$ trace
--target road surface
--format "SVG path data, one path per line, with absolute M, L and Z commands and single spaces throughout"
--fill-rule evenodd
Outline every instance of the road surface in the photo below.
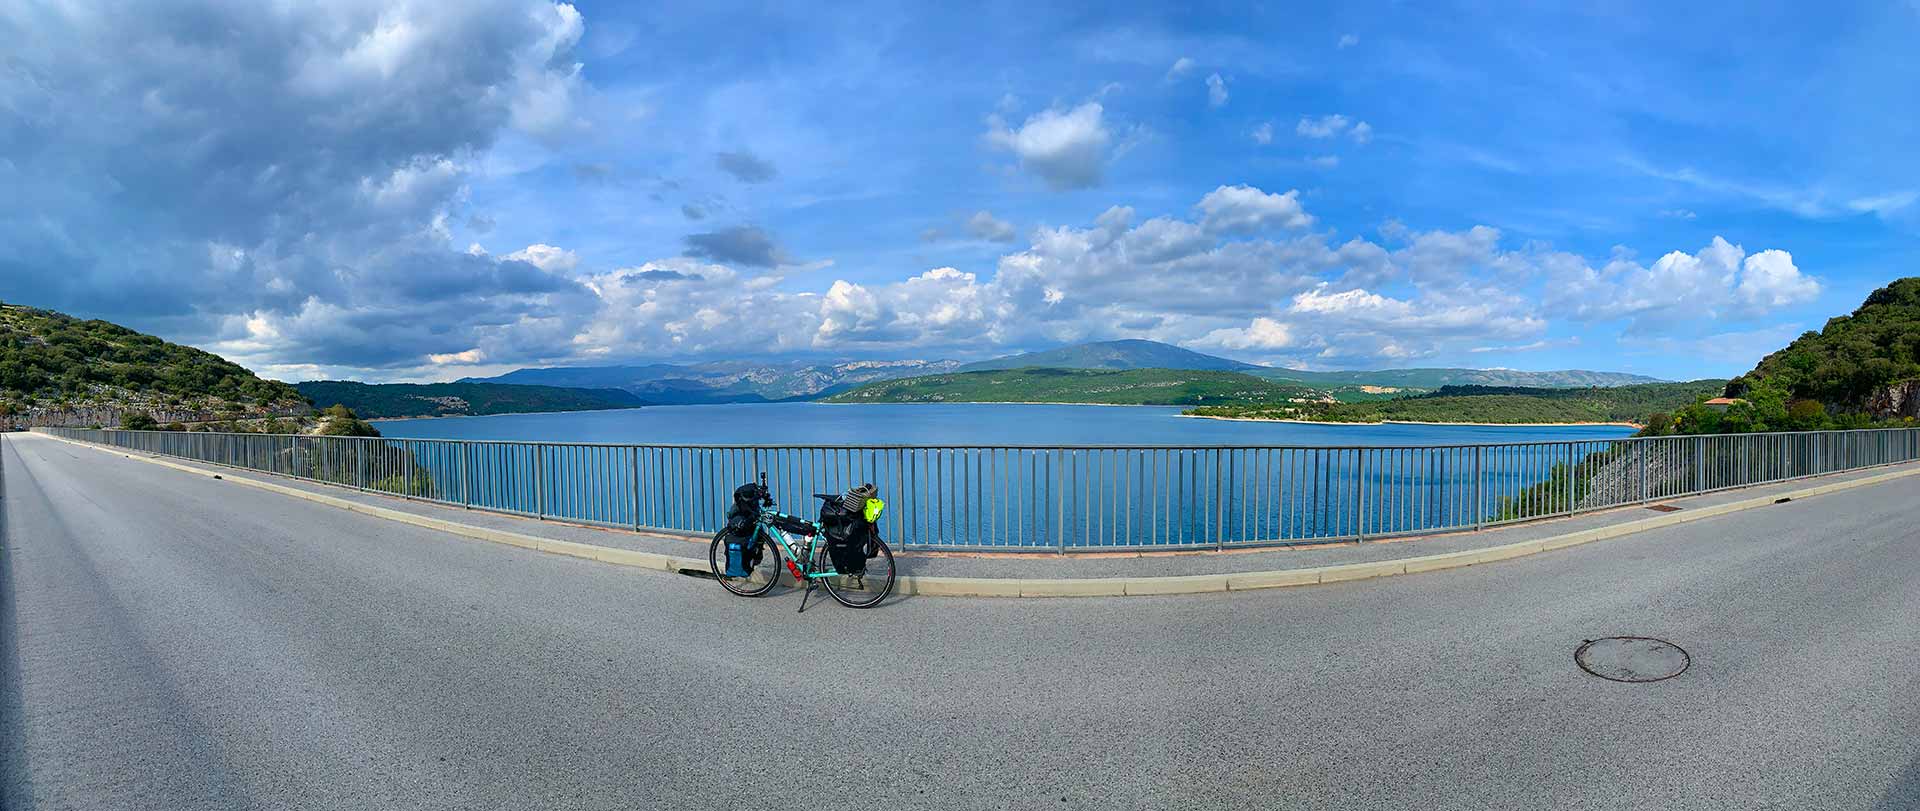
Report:
M 797 616 L 797 592 L 756 600 L 728 596 L 715 583 L 470 541 L 17 433 L 2 441 L 4 807 L 9 809 L 575 808 L 597 809 L 819 806 L 834 808 L 1648 808 L 1915 809 L 1920 797 L 1920 480 L 1905 479 L 1494 565 L 1374 581 L 1272 591 L 1164 598 L 1029 600 L 905 598 L 863 613 L 824 602 Z M 1603 681 L 1576 669 L 1572 653 L 1584 639 L 1623 634 L 1671 639 L 1692 654 L 1692 668 L 1673 680 L 1637 685 Z

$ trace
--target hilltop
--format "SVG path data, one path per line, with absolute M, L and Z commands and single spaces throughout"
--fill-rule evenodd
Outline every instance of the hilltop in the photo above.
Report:
M 3 426 L 119 424 L 123 415 L 138 412 L 163 422 L 306 414 L 310 405 L 293 387 L 281 382 L 263 379 L 245 368 L 203 350 L 172 343 L 105 321 L 79 319 L 54 311 L 0 303 L 0 422 Z
M 1245 374 L 1224 371 L 1156 369 L 1114 370 L 1026 368 L 1019 369 L 960 372 L 875 383 L 826 398 L 829 403 L 1027 402 L 1157 405 L 1192 405 L 1227 402 L 1244 403 L 1286 403 L 1294 400 L 1325 397 L 1313 389 L 1265 380 Z
M 1808 331 L 1783 348 L 1763 358 L 1751 371 L 1729 382 L 1727 396 L 1755 399 L 1773 397 L 1818 401 L 1833 412 L 1866 413 L 1879 418 L 1920 416 L 1920 396 L 1916 396 L 1915 384 L 1920 381 L 1920 277 L 1907 277 L 1874 291 L 1853 313 L 1830 319 L 1819 332 Z
M 487 383 L 373 384 L 348 381 L 308 381 L 296 384 L 297 390 L 315 403 L 342 404 L 363 419 L 444 416 L 474 416 L 513 413 L 570 411 L 633 408 L 642 405 L 638 397 L 617 389 L 590 389 Z
M 1736 433 L 1753 431 L 1816 430 L 1910 423 L 1920 416 L 1920 277 L 1906 277 L 1872 292 L 1855 312 L 1830 319 L 1820 331 L 1808 331 L 1783 348 L 1766 356 L 1750 371 L 1728 382 L 1724 394 L 1739 401 L 1722 410 L 1698 404 L 1681 410 L 1668 420 L 1665 414 L 1650 427 L 1649 433 Z

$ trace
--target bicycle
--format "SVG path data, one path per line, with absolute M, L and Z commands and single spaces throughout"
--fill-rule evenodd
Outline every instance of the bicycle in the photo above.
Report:
M 710 544 L 709 559 L 712 576 L 733 594 L 752 597 L 766 595 L 777 583 L 783 565 L 796 581 L 808 584 L 798 611 L 804 612 L 807 600 L 816 586 L 822 586 L 833 599 L 850 608 L 872 608 L 892 592 L 896 571 L 890 547 L 878 537 L 872 539 L 876 554 L 867 560 L 864 572 L 843 574 L 835 568 L 825 542 L 824 528 L 816 521 L 774 511 L 775 502 L 766 486 L 766 473 L 759 474 L 759 509 L 751 536 L 746 539 L 747 549 L 760 542 L 760 559 L 743 562 L 745 576 L 729 576 L 727 543 L 733 537 L 731 527 L 720 528 Z M 788 535 L 790 531 L 807 539 L 803 547 Z M 819 499 L 838 499 L 836 494 L 816 494 Z

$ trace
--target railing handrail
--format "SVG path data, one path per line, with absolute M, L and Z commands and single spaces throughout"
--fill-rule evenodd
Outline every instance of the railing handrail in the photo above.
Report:
M 1850 434 L 1915 430 L 1918 425 L 1873 428 L 1712 434 L 1673 434 L 1647 437 L 1633 436 L 1448 443 L 1363 445 L 1349 444 L 1060 444 L 1050 445 L 1014 443 L 990 444 L 809 444 L 634 443 L 540 440 L 474 439 L 442 437 L 371 437 L 243 432 L 172 431 L 52 426 L 71 430 L 96 430 L 138 434 L 193 435 L 244 437 L 278 436 L 374 442 L 417 441 L 490 445 L 713 450 L 953 450 L 1111 451 L 1122 450 L 1155 451 L 1295 450 L 1357 450 L 1468 449 L 1479 447 L 1557 446 L 1570 444 L 1635 442 L 1662 439 Z M 1523 425 L 1482 426 L 1465 422 L 1454 427 L 1536 427 Z M 1383 423 L 1323 423 L 1327 425 L 1377 425 Z M 1575 427 L 1548 423 L 1537 427 Z

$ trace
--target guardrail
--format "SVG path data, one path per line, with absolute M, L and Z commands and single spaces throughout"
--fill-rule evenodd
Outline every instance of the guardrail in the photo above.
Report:
M 1920 459 L 1920 428 L 1397 447 L 1057 446 L 674 446 L 196 433 L 53 428 L 35 429 L 66 438 L 470 508 L 628 529 L 710 535 L 721 527 L 734 488 L 765 471 L 785 510 L 803 514 L 818 508 L 810 493 L 836 493 L 862 481 L 878 484 L 889 505 L 882 532 L 901 549 L 1100 551 L 1128 547 L 1171 549 L 1319 543 L 1478 528 Z

